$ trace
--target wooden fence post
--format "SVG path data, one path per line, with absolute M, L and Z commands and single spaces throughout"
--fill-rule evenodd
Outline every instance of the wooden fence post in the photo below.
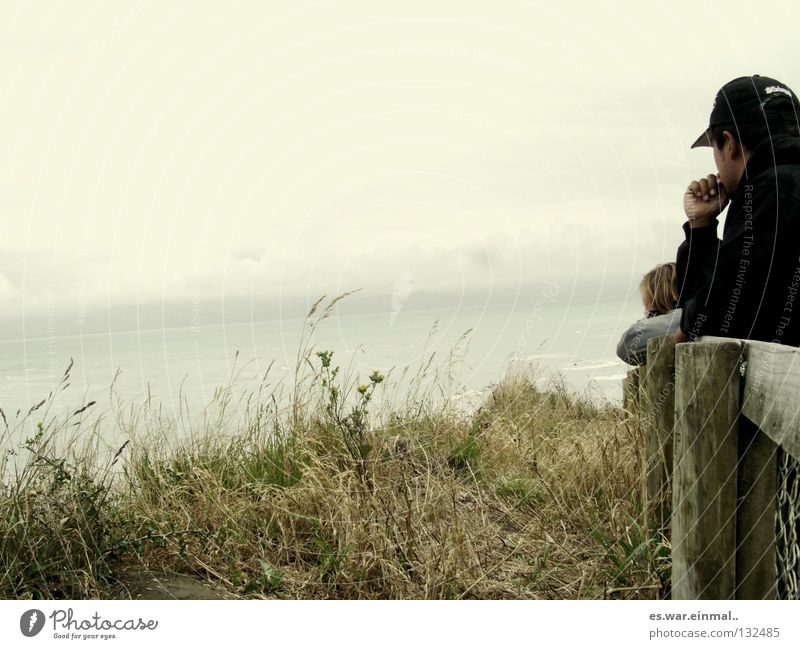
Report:
M 738 418 L 740 406 L 740 364 L 742 345 L 738 341 L 698 342 L 678 345 L 676 349 L 676 371 L 672 533 L 672 599 L 729 599 L 736 595 L 736 517 L 738 442 Z
M 626 377 L 623 383 L 623 410 L 635 415 L 639 412 L 640 396 L 640 383 L 641 367 L 634 367 L 627 372 Z
M 777 446 L 750 421 L 742 416 L 739 426 L 739 458 L 737 524 L 736 599 L 776 599 L 776 533 L 775 526 L 777 475 Z
M 739 510 L 737 520 L 737 599 L 774 599 L 778 596 L 776 570 L 777 548 L 775 522 L 777 504 L 778 444 L 758 426 L 765 428 L 784 444 L 791 447 L 792 441 L 789 437 L 798 412 L 797 395 L 800 388 L 798 377 L 798 350 L 757 341 L 745 341 L 746 374 L 740 433 Z
M 668 533 L 671 507 L 671 496 L 670 487 L 673 465 L 674 389 L 674 348 L 671 336 L 662 336 L 648 341 L 647 363 L 642 380 L 642 388 L 644 404 L 645 440 L 647 462 L 646 497 L 645 514 L 647 531 L 652 534 Z

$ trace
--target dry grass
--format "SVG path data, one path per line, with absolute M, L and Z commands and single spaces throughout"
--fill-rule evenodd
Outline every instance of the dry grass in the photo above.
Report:
M 266 393 L 252 399 L 239 430 L 227 430 L 225 417 L 210 420 L 196 436 L 170 446 L 158 425 L 139 412 L 116 421 L 133 440 L 118 459 L 124 470 L 100 469 L 86 459 L 58 461 L 45 426 L 21 473 L 5 471 L 0 509 L 0 596 L 67 597 L 125 596 L 120 577 L 132 572 L 161 571 L 197 576 L 242 597 L 321 598 L 556 598 L 655 597 L 668 572 L 666 548 L 658 539 L 645 538 L 639 526 L 643 442 L 638 423 L 616 407 L 594 405 L 557 385 L 540 391 L 525 370 L 507 375 L 476 413 L 464 415 L 422 397 L 411 407 L 368 413 L 380 376 L 360 391 L 307 345 L 299 354 L 292 404 L 283 410 Z M 320 319 L 329 315 L 331 304 L 315 316 Z

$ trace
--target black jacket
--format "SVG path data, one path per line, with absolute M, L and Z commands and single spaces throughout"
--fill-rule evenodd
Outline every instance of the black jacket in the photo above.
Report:
M 747 163 L 747 167 L 728 208 L 722 240 L 718 240 L 716 234 L 717 221 L 710 227 L 691 229 L 684 223 L 686 238 L 677 251 L 677 280 L 680 293 L 679 304 L 682 308 L 681 329 L 692 339 L 704 335 L 744 338 L 800 346 L 800 137 L 779 136 L 756 147 Z

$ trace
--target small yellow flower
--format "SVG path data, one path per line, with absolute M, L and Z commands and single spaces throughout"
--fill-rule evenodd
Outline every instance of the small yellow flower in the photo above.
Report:
M 363 395 L 367 390 L 368 389 L 367 385 L 361 384 L 358 388 L 358 392 Z

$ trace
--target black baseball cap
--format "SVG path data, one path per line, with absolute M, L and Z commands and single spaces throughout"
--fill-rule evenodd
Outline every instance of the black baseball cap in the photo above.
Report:
M 797 123 L 800 118 L 800 103 L 794 92 L 786 85 L 774 79 L 758 75 L 737 78 L 724 85 L 717 93 L 709 120 L 709 126 L 691 146 L 691 148 L 712 146 L 711 129 L 716 125 L 748 123 L 779 120 Z

